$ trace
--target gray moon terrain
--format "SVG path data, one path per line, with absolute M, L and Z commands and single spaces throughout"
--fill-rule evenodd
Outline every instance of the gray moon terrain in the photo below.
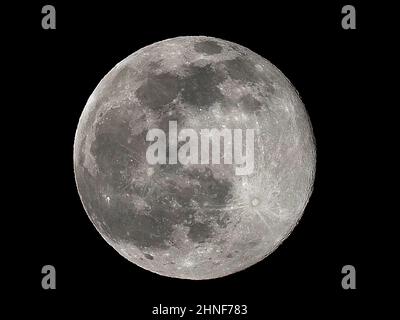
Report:
M 102 237 L 121 255 L 138 266 L 164 276 L 188 279 L 211 279 L 235 273 L 255 264 L 274 251 L 291 232 L 301 217 L 312 192 L 316 163 L 316 151 L 311 124 L 306 110 L 296 90 L 286 77 L 266 59 L 238 44 L 211 37 L 195 36 L 168 39 L 143 48 L 132 54 L 119 63 L 103 78 L 89 98 L 80 118 L 74 141 L 74 171 L 79 194 L 88 216 Z M 151 128 L 158 128 L 168 132 L 169 121 L 176 121 L 179 129 L 192 128 L 197 132 L 204 128 L 254 129 L 254 171 L 244 175 L 235 174 L 236 165 L 227 163 L 190 164 L 149 164 L 145 152 L 152 143 L 145 138 Z

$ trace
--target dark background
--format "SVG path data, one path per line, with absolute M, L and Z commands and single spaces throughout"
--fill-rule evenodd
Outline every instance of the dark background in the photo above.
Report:
M 380 272 L 374 269 L 379 244 L 373 240 L 377 224 L 374 217 L 379 207 L 373 198 L 370 146 L 378 144 L 376 136 L 370 132 L 370 119 L 374 117 L 375 104 L 368 93 L 374 89 L 374 83 L 366 72 L 371 59 L 375 56 L 375 39 L 380 37 L 375 28 L 370 8 L 358 2 L 306 3 L 273 3 L 268 1 L 192 2 L 157 3 L 149 1 L 144 3 L 111 1 L 107 4 L 57 1 L 22 4 L 17 10 L 24 19 L 8 32 L 13 47 L 17 49 L 24 75 L 16 84 L 26 88 L 14 97 L 22 108 L 24 116 L 19 122 L 23 136 L 21 155 L 16 160 L 24 168 L 23 181 L 15 179 L 15 192 L 25 194 L 14 202 L 13 211 L 18 217 L 18 243 L 10 240 L 16 258 L 11 261 L 12 272 L 5 275 L 13 281 L 19 298 L 24 297 L 22 306 L 15 309 L 50 318 L 60 314 L 71 315 L 112 314 L 114 319 L 122 315 L 127 318 L 150 319 L 152 307 L 160 304 L 195 308 L 195 304 L 248 304 L 248 319 L 268 318 L 275 314 L 285 318 L 290 315 L 307 316 L 318 318 L 328 315 L 346 318 L 357 316 L 360 310 L 372 310 L 374 303 L 370 304 Z M 142 47 L 164 39 L 183 35 L 204 35 L 217 37 L 241 44 L 271 61 L 289 78 L 299 92 L 311 118 L 317 145 L 317 167 L 314 191 L 300 223 L 278 249 L 263 261 L 241 272 L 219 279 L 200 281 L 181 280 L 163 277 L 141 269 L 123 258 L 101 238 L 86 215 L 76 190 L 73 172 L 72 149 L 76 126 L 86 101 L 100 80 L 115 64 Z M 44 291 L 41 287 L 41 267 L 47 264 L 55 265 L 57 273 L 57 289 Z M 343 30 L 341 26 L 341 8 L 346 4 L 354 4 L 357 14 L 357 30 Z M 41 29 L 41 7 L 46 4 L 54 4 L 57 14 L 57 30 Z M 343 290 L 341 286 L 341 268 L 348 263 L 357 269 L 357 290 Z

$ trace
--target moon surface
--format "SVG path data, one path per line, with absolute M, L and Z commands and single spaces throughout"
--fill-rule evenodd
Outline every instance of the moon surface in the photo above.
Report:
M 208 279 L 226 276 L 244 269 L 260 261 L 276 249 L 291 232 L 301 217 L 312 191 L 316 162 L 315 144 L 311 124 L 305 108 L 296 90 L 286 77 L 266 59 L 238 44 L 211 37 L 194 36 L 168 39 L 143 48 L 132 54 L 119 63 L 103 78 L 89 98 L 80 118 L 74 141 L 74 171 L 79 194 L 88 216 L 100 234 L 117 252 L 138 266 L 164 276 L 188 279 Z M 199 132 L 203 129 L 254 129 L 254 168 L 249 174 L 235 175 L 237 165 L 228 163 L 150 164 L 146 158 L 146 151 L 152 142 L 145 139 L 149 129 L 158 128 L 167 133 L 170 121 L 176 121 L 178 129 L 189 128 Z

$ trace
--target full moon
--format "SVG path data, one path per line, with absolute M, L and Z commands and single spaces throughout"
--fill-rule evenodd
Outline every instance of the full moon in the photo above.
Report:
M 299 221 L 312 192 L 316 162 L 316 153 L 313 132 L 307 112 L 295 88 L 277 67 L 261 56 L 238 44 L 215 38 L 200 36 L 188 36 L 164 40 L 140 49 L 120 62 L 103 78 L 89 98 L 80 118 L 74 141 L 74 169 L 77 188 L 85 210 L 98 232 L 119 254 L 140 267 L 163 276 L 188 279 L 208 279 L 226 276 L 240 271 L 257 263 L 274 251 L 291 232 Z M 151 148 L 155 150 L 152 161 L 148 158 Z M 170 130 L 175 125 L 176 132 Z

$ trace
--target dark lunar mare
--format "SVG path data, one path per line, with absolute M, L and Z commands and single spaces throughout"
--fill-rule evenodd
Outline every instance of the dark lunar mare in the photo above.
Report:
M 90 202 L 91 212 L 96 214 L 95 220 L 99 220 L 101 228 L 116 242 L 127 241 L 142 249 L 166 249 L 173 244 L 172 232 L 177 224 L 189 227 L 188 236 L 193 242 L 200 243 L 205 242 L 212 237 L 215 231 L 215 225 L 222 228 L 226 226 L 227 220 L 226 214 L 218 208 L 224 208 L 230 199 L 231 182 L 227 179 L 223 180 L 215 178 L 211 169 L 206 167 L 203 171 L 191 169 L 180 164 L 172 165 L 157 165 L 151 179 L 146 178 L 145 183 L 137 183 L 131 180 L 135 177 L 135 170 L 146 160 L 144 156 L 146 150 L 150 143 L 146 141 L 146 131 L 136 135 L 134 140 L 130 141 L 131 133 L 129 122 L 128 110 L 138 106 L 126 105 L 118 108 L 109 110 L 96 125 L 95 137 L 90 150 L 96 161 L 99 172 L 95 177 L 91 177 L 86 170 L 81 179 L 86 182 L 87 190 L 83 193 L 108 196 L 113 200 L 108 203 L 100 196 L 88 199 L 84 202 Z M 168 121 L 177 120 L 184 122 L 184 118 L 177 113 L 156 123 L 158 127 L 168 133 Z M 140 196 L 147 204 L 150 209 L 140 212 L 132 204 L 130 199 L 132 195 Z M 188 184 L 183 185 L 174 181 L 178 175 Z M 202 204 L 208 202 L 208 208 L 202 209 L 192 203 Z M 159 186 L 164 184 L 153 182 L 169 179 L 168 184 L 164 187 Z M 159 102 L 159 96 L 155 96 L 154 101 Z M 177 204 L 178 208 L 170 207 Z M 153 100 L 147 100 L 150 104 Z

